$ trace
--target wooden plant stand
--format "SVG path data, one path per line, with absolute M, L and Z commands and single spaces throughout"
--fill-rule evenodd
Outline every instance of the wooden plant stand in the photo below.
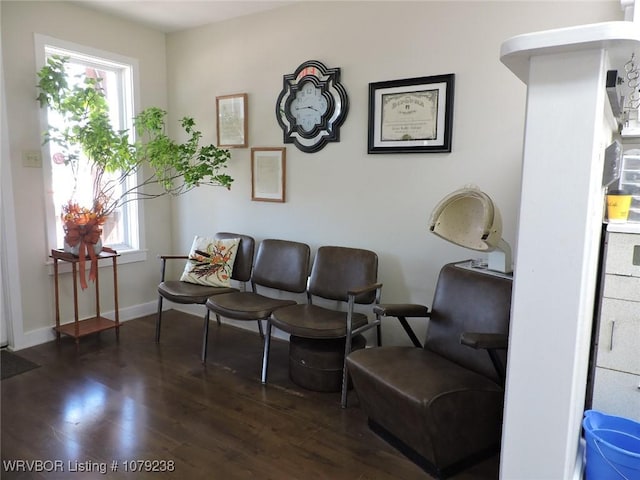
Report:
M 98 256 L 98 261 L 108 259 L 112 260 L 114 287 L 115 320 L 106 319 L 100 315 L 99 269 L 97 269 L 95 281 L 96 315 L 90 318 L 80 320 L 78 308 L 78 269 L 79 257 L 59 249 L 53 249 L 50 254 L 53 259 L 55 287 L 55 316 L 56 324 L 55 328 L 57 341 L 59 341 L 62 334 L 75 338 L 76 349 L 79 349 L 79 339 L 84 336 L 110 329 L 115 328 L 116 332 L 116 338 L 119 339 L 119 315 L 117 281 L 117 258 L 119 254 L 114 250 L 104 246 Z M 72 264 L 74 303 L 74 321 L 60 325 L 59 290 L 59 276 L 58 261 L 64 261 Z

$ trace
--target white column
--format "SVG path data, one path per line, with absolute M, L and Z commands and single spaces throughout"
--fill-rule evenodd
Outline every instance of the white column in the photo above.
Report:
M 517 36 L 502 44 L 501 60 L 528 86 L 521 200 L 515 269 L 500 476 L 505 480 L 556 480 L 578 478 L 582 467 L 582 458 L 579 446 L 585 396 L 603 206 L 602 170 L 604 150 L 616 129 L 605 92 L 605 76 L 608 69 L 621 69 L 633 51 L 640 52 L 640 30 L 633 22 L 608 22 Z
M 603 133 L 605 53 L 601 49 L 532 57 L 527 105 L 521 202 L 508 365 L 507 395 L 501 465 L 501 479 L 568 479 L 575 466 L 584 404 L 602 214 L 602 190 L 603 152 L 611 137 L 610 130 L 604 143 Z

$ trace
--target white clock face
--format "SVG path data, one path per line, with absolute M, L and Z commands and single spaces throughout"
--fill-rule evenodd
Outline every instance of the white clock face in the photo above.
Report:
M 327 111 L 328 107 L 327 100 L 322 94 L 322 89 L 314 85 L 310 80 L 301 85 L 290 105 L 290 111 L 292 115 L 296 120 L 297 125 L 303 130 L 310 133 L 315 127 L 321 123 L 322 117 Z

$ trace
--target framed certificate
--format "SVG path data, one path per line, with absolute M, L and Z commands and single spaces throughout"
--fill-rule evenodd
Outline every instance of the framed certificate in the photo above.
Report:
M 416 153 L 451 152 L 452 124 L 454 88 L 454 74 L 442 75 L 373 83 L 369 83 L 369 114 L 368 153 Z
M 286 166 L 286 149 L 281 147 L 255 147 L 251 148 L 252 192 L 251 199 L 254 201 L 277 202 L 285 202 Z
M 217 121 L 217 147 L 247 147 L 248 143 L 247 133 L 248 127 L 247 104 L 247 94 L 243 93 L 216 97 Z

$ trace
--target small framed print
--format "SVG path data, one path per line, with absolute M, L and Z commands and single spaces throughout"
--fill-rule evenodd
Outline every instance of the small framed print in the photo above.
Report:
M 451 152 L 454 82 L 454 74 L 442 75 L 373 83 L 369 83 L 369 114 L 368 153 L 422 153 Z
M 277 202 L 285 202 L 286 168 L 286 149 L 283 147 L 253 147 L 251 151 L 252 187 L 252 194 L 251 199 L 254 201 Z
M 222 147 L 236 147 L 240 148 L 247 147 L 248 143 L 248 120 L 247 93 L 221 96 L 216 96 L 217 124 L 216 132 L 217 134 L 217 146 Z

